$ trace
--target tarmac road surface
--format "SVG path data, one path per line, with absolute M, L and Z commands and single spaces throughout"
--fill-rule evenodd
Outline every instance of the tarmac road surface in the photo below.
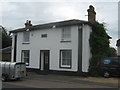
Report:
M 25 87 L 28 88 L 26 87 L 31 88 L 118 88 L 118 84 L 104 83 L 93 82 L 81 80 L 77 80 L 73 78 L 76 78 L 76 76 L 72 76 L 56 75 L 51 74 L 45 75 L 38 74 L 32 73 L 28 73 L 30 74 L 26 77 L 21 79 L 22 80 L 13 81 L 3 82 L 3 87 L 7 88 L 9 85 L 13 85 L 16 87 L 14 88 L 19 87 L 23 87 L 23 88 Z

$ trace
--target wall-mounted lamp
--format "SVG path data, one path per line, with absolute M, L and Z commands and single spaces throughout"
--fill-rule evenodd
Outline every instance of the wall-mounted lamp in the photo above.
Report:
M 56 26 L 54 24 L 52 28 L 56 28 Z
M 25 30 L 28 31 L 29 31 L 29 29 Z
M 81 28 L 82 30 L 82 25 L 78 26 L 79 31 Z

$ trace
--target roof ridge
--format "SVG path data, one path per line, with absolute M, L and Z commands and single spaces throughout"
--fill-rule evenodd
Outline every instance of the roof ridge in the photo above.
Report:
M 30 26 L 29 30 L 30 29 L 34 29 L 43 28 L 52 28 L 53 25 L 55 25 L 59 27 L 62 26 L 69 25 L 73 25 L 83 23 L 88 23 L 88 21 L 81 20 L 77 19 L 69 19 L 71 20 L 58 21 L 49 23 L 41 24 Z M 25 26 L 24 28 L 14 29 L 16 30 L 11 30 L 10 33 L 14 32 L 25 31 L 26 30 Z

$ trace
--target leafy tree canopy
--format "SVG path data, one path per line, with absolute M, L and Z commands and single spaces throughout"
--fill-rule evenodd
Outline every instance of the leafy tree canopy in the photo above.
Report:
M 10 46 L 11 46 L 12 41 L 11 37 L 7 32 L 7 30 L 3 27 L 1 26 L 0 30 L 1 28 L 0 33 L 2 35 L 1 39 L 2 37 L 2 48 L 4 48 Z
M 103 23 L 96 22 L 92 23 L 92 32 L 91 32 L 89 41 L 90 43 L 90 48 L 92 55 L 91 59 L 90 60 L 90 64 L 89 71 L 93 76 L 97 76 L 95 75 L 98 74 L 97 65 L 98 60 L 100 60 L 100 59 L 105 57 L 116 56 L 116 51 L 113 47 L 112 49 L 109 45 L 110 44 L 110 40 L 109 42 L 110 37 L 107 33 L 106 30 L 107 30 L 104 23 Z

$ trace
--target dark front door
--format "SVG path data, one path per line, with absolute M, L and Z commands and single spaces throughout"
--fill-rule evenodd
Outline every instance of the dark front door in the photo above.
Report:
M 49 51 L 47 50 L 48 51 L 45 51 L 43 52 L 44 58 L 43 62 L 44 60 L 44 71 L 48 71 L 49 69 Z
M 40 70 L 43 71 L 49 71 L 49 57 L 50 53 L 49 50 L 40 50 Z

